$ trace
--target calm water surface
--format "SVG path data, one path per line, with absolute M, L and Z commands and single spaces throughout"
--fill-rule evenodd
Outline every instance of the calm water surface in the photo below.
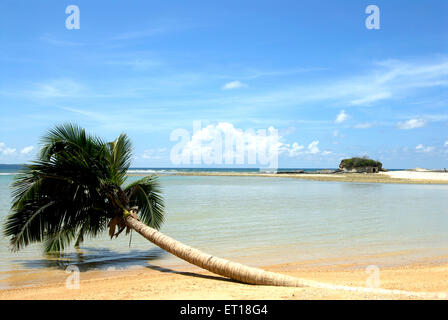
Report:
M 168 214 L 162 231 L 176 239 L 212 254 L 257 266 L 281 263 L 319 259 L 356 257 L 400 251 L 404 254 L 395 254 L 376 262 L 380 264 L 395 264 L 406 263 L 429 257 L 448 255 L 448 185 L 414 185 L 324 182 L 284 178 L 245 177 L 179 176 L 161 176 Z M 161 266 L 184 264 L 180 260 L 165 253 L 134 232 L 132 236 L 132 244 L 129 249 L 129 236 L 111 240 L 106 236 L 87 240 L 80 250 L 69 249 L 62 259 L 52 259 L 43 255 L 40 245 L 33 245 L 18 253 L 9 253 L 7 239 L 0 235 L 0 280 L 17 271 L 56 267 L 62 268 L 69 264 L 76 264 L 83 270 L 136 267 L 150 264 Z M 11 203 L 9 185 L 13 179 L 12 175 L 0 175 L 0 219 L 3 223 Z M 129 182 L 139 178 L 130 176 Z

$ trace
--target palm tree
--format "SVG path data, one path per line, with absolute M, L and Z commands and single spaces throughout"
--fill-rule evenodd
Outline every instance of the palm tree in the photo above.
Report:
M 132 229 L 161 248 L 195 265 L 220 275 L 246 283 L 267 285 L 300 286 L 304 283 L 295 278 L 246 266 L 210 255 L 183 244 L 159 232 L 164 219 L 164 202 L 157 176 L 149 176 L 124 186 L 127 172 L 131 162 L 132 150 L 130 139 L 123 133 L 114 142 L 106 142 L 95 136 L 86 134 L 85 130 L 75 125 L 65 124 L 49 131 L 43 139 L 43 145 L 37 160 L 26 166 L 17 177 L 12 186 L 13 202 L 11 212 L 4 225 L 4 235 L 10 238 L 11 251 L 17 251 L 33 242 L 42 242 L 45 252 L 60 252 L 74 241 L 77 248 L 87 236 L 94 237 L 108 229 L 111 237 L 116 237 L 126 228 L 128 232 Z

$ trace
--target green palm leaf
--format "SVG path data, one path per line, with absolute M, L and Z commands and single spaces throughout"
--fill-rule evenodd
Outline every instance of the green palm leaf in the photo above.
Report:
M 164 201 L 161 194 L 162 192 L 157 176 L 148 176 L 132 183 L 125 188 L 125 192 L 130 200 L 130 206 L 137 206 L 140 212 L 139 219 L 146 224 L 158 230 L 159 230 L 164 220 Z
M 131 163 L 132 155 L 132 146 L 128 137 L 123 133 L 115 141 L 107 143 L 97 137 L 87 134 L 85 130 L 75 125 L 65 124 L 51 130 L 42 139 L 43 144 L 40 154 L 36 160 L 24 168 L 16 177 L 11 187 L 13 202 L 10 213 L 4 224 L 3 234 L 10 238 L 11 249 L 16 251 L 34 242 L 43 242 L 45 252 L 61 251 L 75 240 L 75 247 L 84 241 L 85 236 L 95 237 L 106 230 L 110 220 L 116 217 L 123 218 L 123 214 L 132 206 L 139 206 L 141 210 L 141 218 L 159 229 L 163 221 L 164 207 L 159 185 L 156 179 L 152 177 L 130 185 L 123 191 L 122 186 L 126 180 L 126 173 Z

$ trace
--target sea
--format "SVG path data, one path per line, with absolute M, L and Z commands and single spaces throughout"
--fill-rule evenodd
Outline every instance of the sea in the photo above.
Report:
M 381 267 L 448 260 L 448 185 L 360 183 L 313 181 L 283 177 L 243 176 L 210 176 L 176 175 L 187 172 L 260 172 L 260 169 L 172 168 L 132 168 L 127 183 L 142 178 L 135 175 L 159 174 L 166 205 L 166 219 L 161 231 L 182 242 L 216 256 L 255 266 L 263 266 L 301 262 L 303 267 L 323 265 L 344 264 L 362 268 L 373 264 Z M 153 266 L 157 268 L 186 267 L 186 263 L 158 248 L 134 232 L 127 236 L 123 234 L 112 240 L 106 234 L 94 239 L 87 239 L 78 251 L 71 247 L 57 258 L 43 254 L 41 244 L 33 244 L 16 253 L 9 251 L 8 239 L 0 234 L 0 289 L 33 284 L 29 282 L 11 284 L 8 280 L 13 274 L 65 268 L 75 264 L 81 271 L 138 268 Z M 0 170 L 0 221 L 2 226 L 11 206 L 10 186 L 20 166 L 2 166 Z M 313 169 L 301 169 L 310 172 L 326 168 Z M 300 170 L 288 168 L 279 171 Z

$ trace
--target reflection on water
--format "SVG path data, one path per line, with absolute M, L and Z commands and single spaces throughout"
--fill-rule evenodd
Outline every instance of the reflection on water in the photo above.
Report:
M 124 268 L 147 265 L 147 261 L 161 258 L 166 252 L 158 248 L 147 250 L 131 250 L 125 253 L 120 253 L 107 248 L 102 248 L 84 247 L 74 252 L 68 253 L 58 256 L 47 255 L 41 258 L 35 259 L 31 259 L 13 260 L 14 263 L 19 263 L 25 268 L 29 269 L 50 268 L 65 269 L 70 265 L 76 265 L 80 271 L 98 270 L 105 269 L 112 267 L 120 269 Z

